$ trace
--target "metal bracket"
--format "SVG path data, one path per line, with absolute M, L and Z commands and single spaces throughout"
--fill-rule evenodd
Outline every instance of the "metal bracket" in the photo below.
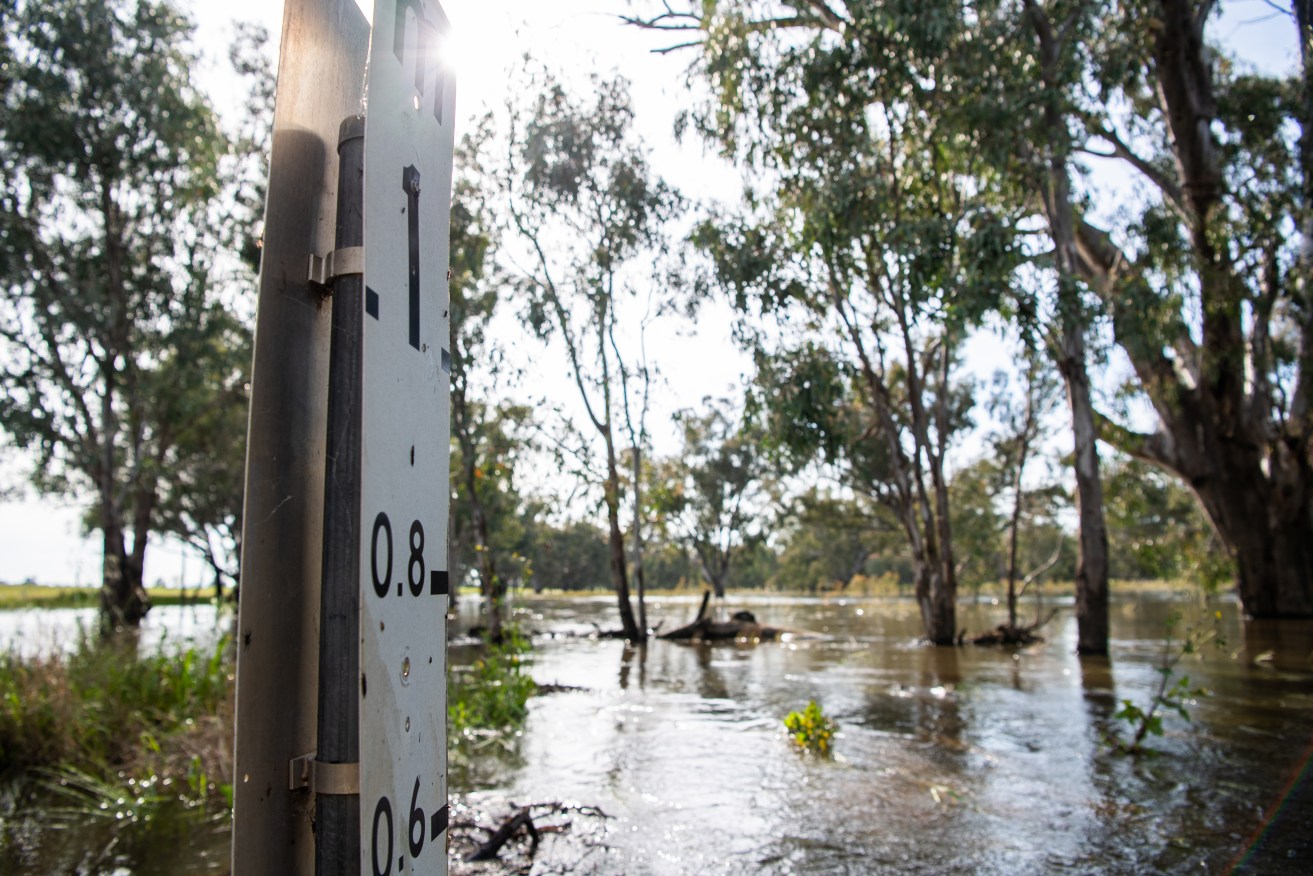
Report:
M 360 794 L 359 763 L 342 763 L 338 764 L 321 762 L 315 759 L 315 752 L 292 759 L 289 763 L 289 790 L 307 790 L 313 794 L 346 795 L 356 795 Z
M 335 249 L 322 258 L 311 253 L 309 264 L 308 279 L 311 284 L 322 287 L 331 287 L 335 279 L 343 276 L 364 274 L 364 247 L 357 246 Z

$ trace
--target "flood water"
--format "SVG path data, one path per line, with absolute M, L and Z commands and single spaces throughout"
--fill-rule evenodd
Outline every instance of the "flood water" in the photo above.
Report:
M 26 657 L 73 650 L 82 637 L 96 636 L 99 620 L 98 609 L 91 607 L 0 611 L 0 650 Z M 144 654 L 162 650 L 169 654 L 188 647 L 209 648 L 231 625 L 231 615 L 221 615 L 213 603 L 199 602 L 185 605 L 175 604 L 154 606 L 142 621 L 139 635 L 140 649 Z
M 533 636 L 532 675 L 541 684 L 568 688 L 533 698 L 528 723 L 506 751 L 492 749 L 451 773 L 454 816 L 495 826 L 492 813 L 546 801 L 599 807 L 606 819 L 573 818 L 569 832 L 545 835 L 531 871 L 613 874 L 905 874 L 1178 873 L 1313 874 L 1313 622 L 1243 623 L 1231 599 L 1208 605 L 1153 595 L 1115 599 L 1111 659 L 1078 659 L 1070 606 L 1046 629 L 1051 640 L 1019 651 L 982 647 L 936 648 L 920 645 L 916 605 L 901 600 L 730 599 L 728 609 L 750 608 L 762 623 L 813 633 L 779 643 L 692 645 L 655 641 L 641 649 L 586 634 L 615 626 L 613 600 L 604 597 L 526 599 L 517 604 L 517 620 Z M 1184 613 L 1176 629 L 1216 627 L 1225 646 L 1207 645 L 1176 668 L 1210 693 L 1191 706 L 1191 722 L 1168 714 L 1153 757 L 1132 758 L 1113 752 L 1105 737 L 1126 730 L 1113 716 L 1124 698 L 1145 706 L 1157 686 L 1169 616 Z M 78 869 L 0 859 L 0 873 L 226 873 L 224 829 L 209 825 L 188 843 L 167 828 L 153 847 L 147 835 L 119 841 L 133 850 Z M 840 725 L 832 760 L 799 754 L 783 732 L 782 717 L 813 699 Z M 670 630 L 696 613 L 695 599 L 649 602 L 649 617 Z M 981 632 L 1002 620 L 1000 606 L 963 604 L 958 625 Z M 456 646 L 452 663 L 473 660 L 474 649 Z M 462 872 L 499 872 L 465 864 Z
M 1308 766 L 1313 734 L 1313 623 L 1242 624 L 1231 600 L 1211 607 L 1147 597 L 1115 602 L 1111 660 L 1075 657 L 1075 623 L 1069 609 L 1050 627 L 1050 642 L 1025 649 L 937 648 L 916 644 L 920 623 L 913 603 L 893 600 L 775 600 L 748 604 L 761 622 L 816 632 L 820 637 L 754 645 L 686 645 L 657 641 L 640 650 L 609 640 L 535 638 L 534 678 L 584 689 L 537 698 L 516 757 L 452 776 L 477 804 L 482 795 L 531 802 L 564 800 L 599 806 L 608 815 L 602 849 L 572 860 L 542 860 L 541 869 L 596 873 L 1038 874 L 1045 873 L 1313 873 L 1313 791 Z M 1114 753 L 1105 741 L 1123 697 L 1145 705 L 1156 687 L 1168 617 L 1178 609 L 1196 626 L 1210 626 L 1218 609 L 1223 649 L 1209 645 L 1178 668 L 1213 693 L 1192 706 L 1192 722 L 1168 715 L 1156 756 L 1135 759 Z M 527 602 L 525 624 L 538 632 L 614 626 L 610 599 Z M 781 717 L 815 699 L 840 726 L 832 761 L 799 755 L 783 733 Z M 961 606 L 958 625 L 984 631 L 1001 620 L 997 606 Z M 697 606 L 691 601 L 652 605 L 649 616 L 671 628 L 691 618 Z

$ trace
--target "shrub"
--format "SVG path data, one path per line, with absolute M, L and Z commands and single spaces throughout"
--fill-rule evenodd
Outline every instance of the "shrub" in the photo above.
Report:
M 456 748 L 473 740 L 494 737 L 521 726 L 528 714 L 528 701 L 536 689 L 536 684 L 524 670 L 525 656 L 530 648 L 528 642 L 517 630 L 508 627 L 502 644 L 488 646 L 486 652 L 468 668 L 451 667 L 448 685 L 448 726 L 449 748 Z
M 822 755 L 829 755 L 831 751 L 831 742 L 837 729 L 836 723 L 822 712 L 821 709 L 813 699 L 802 712 L 792 711 L 784 719 L 784 724 L 795 744 L 802 750 Z

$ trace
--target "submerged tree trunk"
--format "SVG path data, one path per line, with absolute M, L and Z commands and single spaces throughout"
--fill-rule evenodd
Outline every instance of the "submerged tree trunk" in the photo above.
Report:
M 955 592 L 944 582 L 941 569 L 919 561 L 916 566 L 916 594 L 927 639 L 934 645 L 953 645 L 956 639 Z
M 1079 546 L 1075 581 L 1078 636 L 1077 652 L 1084 655 L 1107 654 L 1109 637 L 1107 533 L 1097 449 L 1096 435 L 1081 328 L 1073 328 L 1065 339 L 1062 371 L 1066 380 L 1072 415 L 1079 528 Z
M 1313 477 L 1307 461 L 1289 453 L 1285 462 L 1263 471 L 1262 458 L 1252 447 L 1245 448 L 1234 440 L 1218 443 L 1213 455 L 1221 458 L 1192 462 L 1189 468 L 1214 472 L 1211 477 L 1200 477 L 1193 482 L 1195 492 L 1223 542 L 1227 544 L 1236 566 L 1237 588 L 1245 613 L 1254 618 L 1313 617 L 1313 509 L 1310 505 Z
M 1313 522 L 1308 508 L 1304 508 L 1291 520 L 1273 519 L 1278 515 L 1271 515 L 1266 530 L 1258 531 L 1248 523 L 1231 537 L 1237 570 L 1237 584 L 1241 600 L 1247 614 L 1252 618 L 1313 617 Z
M 116 501 L 116 457 L 113 437 L 116 433 L 118 418 L 112 402 L 116 395 L 117 375 L 111 370 L 105 377 L 106 389 L 101 401 L 102 438 L 99 453 L 98 487 L 103 551 L 101 601 L 101 631 L 107 635 L 122 629 L 137 628 L 150 607 L 141 579 L 142 562 L 135 562 L 126 550 L 124 529 L 119 505 Z M 144 551 L 144 533 L 138 532 L 136 537 L 142 550 L 134 550 L 134 555 Z
M 1060 73 L 1064 52 L 1070 48 L 1070 35 L 1055 30 L 1045 11 L 1032 0 L 1026 0 L 1026 11 L 1038 44 L 1041 72 L 1046 90 L 1043 120 L 1047 140 L 1042 197 L 1053 245 L 1058 288 L 1056 304 L 1061 327 L 1057 363 L 1065 381 L 1072 419 L 1079 526 L 1079 548 L 1075 581 L 1079 654 L 1106 654 L 1108 646 L 1108 574 L 1107 535 L 1097 449 L 1097 435 L 1089 383 L 1084 336 L 1088 321 L 1079 283 L 1080 263 L 1072 198 L 1069 161 L 1072 146 L 1064 92 L 1068 87 Z
M 103 557 L 101 603 L 102 631 L 107 634 L 123 629 L 137 628 L 149 609 L 150 603 L 143 585 L 140 565 L 133 563 L 125 548 L 123 531 L 116 523 L 102 523 L 103 539 Z
M 627 570 L 627 560 L 623 536 L 620 525 L 619 478 L 613 443 L 609 432 L 604 435 L 606 441 L 607 463 L 607 476 L 604 488 L 609 534 L 610 567 L 615 588 L 623 635 L 628 641 L 641 642 L 646 638 L 636 622 L 630 597 Z
M 633 450 L 634 511 L 633 516 L 634 559 L 633 566 L 637 590 L 638 610 L 638 626 L 645 638 L 649 629 L 646 612 L 645 591 L 644 553 L 645 549 L 642 526 L 641 457 L 641 447 L 636 443 Z
M 633 452 L 634 501 L 634 582 L 638 588 L 638 629 L 643 633 L 643 638 L 647 638 L 647 582 L 643 569 L 643 491 L 642 483 L 643 455 L 641 438 L 634 433 L 633 420 L 629 421 L 629 435 L 634 439 Z M 625 386 L 625 419 L 629 420 L 629 388 Z M 646 402 L 643 408 L 643 419 L 647 417 Z

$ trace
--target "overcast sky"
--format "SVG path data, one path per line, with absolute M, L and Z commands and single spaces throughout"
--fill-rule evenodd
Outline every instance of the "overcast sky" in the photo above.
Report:
M 619 71 L 631 80 L 638 127 L 651 148 L 655 169 L 694 199 L 733 199 L 739 188 L 737 174 L 707 156 L 693 139 L 678 145 L 670 134 L 674 115 L 687 101 L 682 74 L 687 58 L 652 54 L 649 49 L 662 44 L 661 37 L 621 26 L 615 16 L 630 9 L 625 0 L 447 0 L 442 4 L 452 22 L 458 77 L 458 134 L 487 107 L 503 102 L 508 70 L 527 50 L 554 69 L 579 73 Z M 29 498 L 0 502 L 0 582 L 20 582 L 30 577 L 45 583 L 98 584 L 101 557 L 97 540 L 80 538 L 80 504 Z M 697 403 L 704 395 L 733 393 L 745 364 L 730 342 L 728 320 L 704 319 L 693 336 L 671 333 L 656 340 L 665 380 L 659 413 Z M 198 39 L 208 55 L 199 76 L 222 110 L 240 99 L 226 70 L 226 50 L 235 20 L 265 23 L 277 44 L 282 22 L 282 0 L 183 0 L 198 22 Z M 1292 24 L 1263 0 L 1234 0 L 1223 4 L 1225 18 L 1211 33 L 1248 61 L 1267 69 L 1291 69 L 1298 57 Z M 189 585 L 207 578 L 198 559 L 183 559 L 178 549 L 156 542 L 149 553 L 146 580 L 176 582 L 183 573 Z M 11 461 L 0 470 L 0 487 L 21 487 L 21 473 Z

